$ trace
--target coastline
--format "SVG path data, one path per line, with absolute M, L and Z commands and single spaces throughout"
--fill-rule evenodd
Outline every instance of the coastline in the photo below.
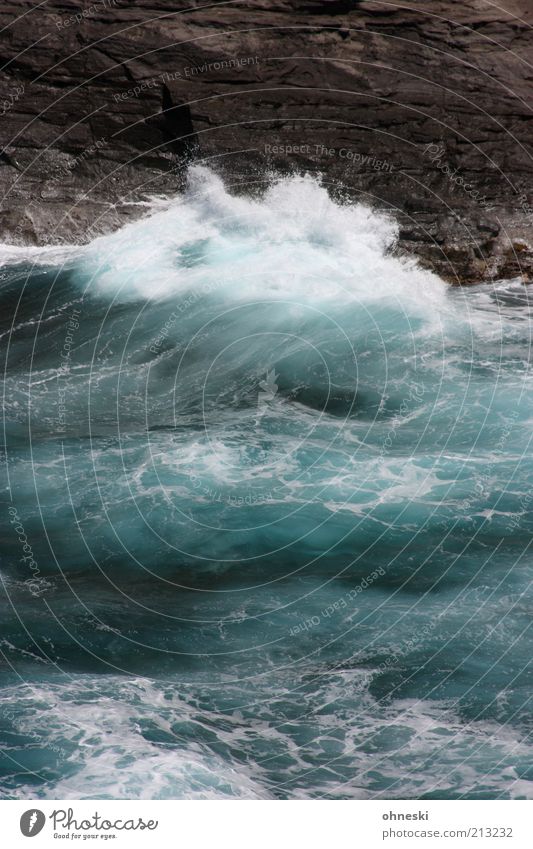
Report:
M 533 99 L 528 73 L 532 50 L 528 36 L 533 16 L 519 0 L 496 10 L 491 4 L 435 2 L 429 12 L 421 1 L 400 7 L 368 0 L 358 3 L 280 2 L 275 9 L 260 0 L 191 9 L 185 2 L 172 12 L 152 1 L 134 11 L 118 1 L 101 0 L 81 12 L 75 2 L 53 3 L 34 9 L 28 1 L 3 7 L 0 18 L 7 34 L 6 61 L 0 79 L 5 94 L 0 173 L 0 241 L 12 244 L 39 245 L 85 243 L 141 215 L 148 197 L 175 195 L 183 185 L 183 173 L 189 161 L 201 162 L 221 172 L 235 191 L 257 191 L 273 173 L 320 173 L 331 192 L 393 214 L 399 224 L 398 252 L 414 257 L 452 283 L 465 284 L 505 278 L 533 279 L 532 161 L 527 144 L 531 136 Z M 27 28 L 32 19 L 45 36 L 27 50 Z

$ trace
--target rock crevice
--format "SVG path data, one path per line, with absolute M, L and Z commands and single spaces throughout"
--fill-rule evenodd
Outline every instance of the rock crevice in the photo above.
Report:
M 0 11 L 4 40 L 1 72 L 0 239 L 12 242 L 84 241 L 124 223 L 137 209 L 132 203 L 150 194 L 176 192 L 182 186 L 184 166 L 195 158 L 225 172 L 242 191 L 264 173 L 304 171 L 320 173 L 333 190 L 393 213 L 400 221 L 399 251 L 412 253 L 449 280 L 462 283 L 514 276 L 533 278 L 532 153 L 533 8 L 527 0 L 507 0 L 502 8 L 484 0 L 391 3 L 371 0 L 356 2 L 269 2 L 257 0 L 193 7 L 191 3 L 141 0 L 133 8 L 119 0 L 97 0 L 81 12 L 77 2 L 50 2 L 41 8 L 23 0 L 5 3 Z

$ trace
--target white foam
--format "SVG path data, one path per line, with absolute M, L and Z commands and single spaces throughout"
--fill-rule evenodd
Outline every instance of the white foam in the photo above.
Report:
M 237 298 L 288 298 L 315 302 L 388 299 L 411 302 L 419 312 L 430 315 L 436 303 L 443 302 L 446 286 L 436 276 L 410 262 L 388 255 L 397 238 L 397 226 L 389 217 L 377 214 L 361 204 L 342 203 L 331 198 L 318 180 L 310 176 L 283 178 L 273 183 L 260 199 L 231 195 L 221 180 L 207 168 L 196 166 L 190 169 L 188 191 L 183 195 L 165 202 L 153 201 L 151 214 L 111 235 L 96 239 L 84 252 L 85 269 L 98 289 L 126 298 L 139 296 L 154 299 L 179 295 L 192 290 L 220 291 Z M 190 251 L 196 254 L 192 261 L 186 261 Z
M 76 257 L 81 257 L 83 253 L 83 247 L 75 244 L 71 245 L 25 246 L 18 246 L 5 243 L 0 243 L 0 265 L 10 264 L 29 263 L 39 266 L 53 266 L 62 265 Z
M 313 693 L 298 693 L 306 671 L 301 669 L 300 685 L 295 689 L 294 675 L 275 674 L 252 692 L 262 710 L 251 718 L 246 710 L 220 714 L 207 708 L 199 708 L 194 694 L 189 702 L 184 694 L 187 688 L 176 680 L 159 682 L 145 678 L 79 675 L 69 682 L 6 687 L 0 701 L 3 712 L 16 705 L 17 732 L 31 737 L 32 745 L 48 750 L 51 762 L 57 757 L 62 776 L 39 787 L 21 784 L 10 795 L 25 799 L 36 796 L 49 799 L 112 798 L 267 799 L 282 796 L 289 798 L 377 798 L 400 792 L 403 798 L 417 798 L 429 793 L 468 795 L 481 788 L 492 797 L 531 798 L 531 781 L 518 778 L 518 765 L 530 761 L 530 747 L 525 737 L 513 728 L 490 721 L 464 722 L 447 702 L 408 698 L 380 704 L 368 693 L 375 671 L 355 668 L 324 671 L 315 679 Z M 289 723 L 281 720 L 291 702 L 296 713 Z M 247 700 L 243 689 L 239 694 L 245 704 Z M 254 754 L 254 742 L 263 742 Z M 232 753 L 249 754 L 245 760 Z M 10 752 L 16 764 L 16 750 Z
M 39 797 L 52 799 L 117 798 L 203 798 L 269 798 L 268 791 L 253 779 L 245 766 L 237 769 L 208 747 L 194 741 L 193 729 L 201 730 L 202 721 L 198 711 L 181 698 L 172 684 L 160 684 L 145 678 L 123 678 L 112 676 L 102 679 L 79 675 L 72 685 L 47 684 L 7 688 L 0 705 L 17 704 L 17 731 L 31 737 L 33 745 L 43 745 L 58 760 L 65 777 L 49 781 L 38 792 Z M 28 798 L 29 787 L 21 785 L 12 795 L 19 798 Z M 182 741 L 178 728 L 189 726 L 189 732 Z M 152 741 L 146 729 L 152 729 L 162 742 Z M 206 715 L 208 729 L 216 716 Z M 35 717 L 34 704 L 39 704 L 39 716 Z

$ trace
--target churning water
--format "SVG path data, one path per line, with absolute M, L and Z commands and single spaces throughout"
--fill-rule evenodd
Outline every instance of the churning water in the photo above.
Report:
M 531 312 L 527 289 L 515 282 L 455 291 L 415 264 L 392 256 L 396 226 L 362 206 L 336 201 L 311 177 L 274 181 L 259 199 L 235 197 L 212 172 L 195 167 L 185 196 L 156 204 L 146 218 L 83 248 L 3 252 L 0 279 L 5 455 L 2 513 L 0 784 L 3 797 L 96 798 L 512 798 L 533 796 L 528 628 L 530 624 L 533 519 Z

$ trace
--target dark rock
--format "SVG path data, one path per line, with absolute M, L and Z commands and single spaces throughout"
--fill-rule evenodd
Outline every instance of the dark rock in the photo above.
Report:
M 6 1 L 0 9 L 3 37 L 0 108 L 3 112 L 0 136 L 0 239 L 15 242 L 84 241 L 139 214 L 135 202 L 147 195 L 180 191 L 183 167 L 195 157 L 228 174 L 237 190 L 246 191 L 268 167 L 284 174 L 299 169 L 323 174 L 330 189 L 393 213 L 401 222 L 399 251 L 416 253 L 422 262 L 452 281 L 465 283 L 511 275 L 531 280 L 533 265 L 532 108 L 533 8 L 528 0 L 505 0 L 504 6 L 481 0 L 414 0 L 402 6 L 375 0 L 352 2 L 301 0 L 253 0 L 211 5 L 159 0 L 97 0 L 83 9 L 73 0 L 35 5 L 28 0 Z
M 175 103 L 172 94 L 167 85 L 163 85 L 162 111 L 165 121 L 165 127 L 169 133 L 171 148 L 179 157 L 193 157 L 198 151 L 198 140 L 193 125 L 190 106 L 186 103 Z

